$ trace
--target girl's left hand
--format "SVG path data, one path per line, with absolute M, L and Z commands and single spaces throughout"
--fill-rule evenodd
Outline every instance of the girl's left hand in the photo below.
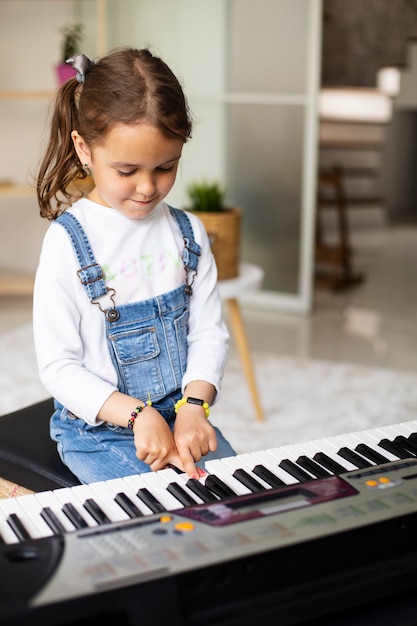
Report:
M 182 469 L 191 477 L 199 477 L 200 473 L 195 464 L 197 462 L 210 451 L 215 451 L 217 447 L 217 439 L 215 431 L 203 413 L 201 407 L 195 407 L 188 405 L 181 408 L 176 418 L 173 432 L 175 443 L 181 463 Z

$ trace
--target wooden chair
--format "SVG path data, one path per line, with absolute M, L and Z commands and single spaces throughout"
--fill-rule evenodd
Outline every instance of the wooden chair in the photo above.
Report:
M 315 254 L 315 277 L 317 286 L 326 286 L 334 290 L 341 290 L 361 283 L 365 279 L 362 274 L 354 272 L 352 258 L 353 254 L 350 242 L 350 238 L 346 199 L 343 181 L 343 171 L 341 167 L 335 166 L 329 170 L 320 172 L 318 179 Z M 330 198 L 335 215 L 337 240 L 330 243 L 326 237 L 324 223 L 324 211 L 332 210 L 329 205 L 329 189 L 331 194 Z

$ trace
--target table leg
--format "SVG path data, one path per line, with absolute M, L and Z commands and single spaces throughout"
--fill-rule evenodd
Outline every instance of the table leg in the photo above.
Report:
M 250 392 L 255 410 L 256 419 L 264 422 L 265 418 L 260 401 L 252 363 L 250 351 L 246 332 L 238 301 L 234 297 L 227 300 L 228 309 L 230 318 L 231 325 L 244 371 L 249 387 Z

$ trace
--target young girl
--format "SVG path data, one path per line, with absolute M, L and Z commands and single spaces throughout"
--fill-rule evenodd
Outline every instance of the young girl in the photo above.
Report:
M 148 50 L 118 49 L 94 63 L 82 54 L 70 60 L 78 74 L 59 89 L 52 118 L 49 144 L 37 175 L 37 190 L 41 216 L 52 221 L 44 239 L 34 289 L 34 337 L 41 381 L 55 400 L 55 411 L 51 418 L 51 436 L 56 442 L 61 459 L 84 484 L 175 466 L 195 479 L 204 474 L 204 461 L 236 454 L 219 430 L 207 420 L 212 405 L 217 401 L 228 352 L 228 333 L 222 318 L 215 263 L 204 227 L 195 216 L 168 206 L 163 200 L 173 187 L 184 143 L 191 137 L 192 124 L 181 85 L 166 64 Z M 93 188 L 85 197 L 80 191 L 80 182 L 92 173 Z

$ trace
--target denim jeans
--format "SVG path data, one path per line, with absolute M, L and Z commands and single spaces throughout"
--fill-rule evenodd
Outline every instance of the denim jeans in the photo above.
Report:
M 58 408 L 51 417 L 51 436 L 57 443 L 57 448 L 62 460 L 77 476 L 81 482 L 88 483 L 107 480 L 117 477 L 123 477 L 152 471 L 150 467 L 136 457 L 133 433 L 130 429 L 108 424 L 97 426 L 88 425 L 85 421 L 73 416 L 67 409 Z M 205 461 L 217 458 L 222 458 L 236 454 L 218 428 L 214 427 L 216 432 L 218 445 L 216 452 L 211 452 L 200 460 L 197 465 L 203 468 Z M 175 419 L 172 418 L 167 420 L 172 430 Z

